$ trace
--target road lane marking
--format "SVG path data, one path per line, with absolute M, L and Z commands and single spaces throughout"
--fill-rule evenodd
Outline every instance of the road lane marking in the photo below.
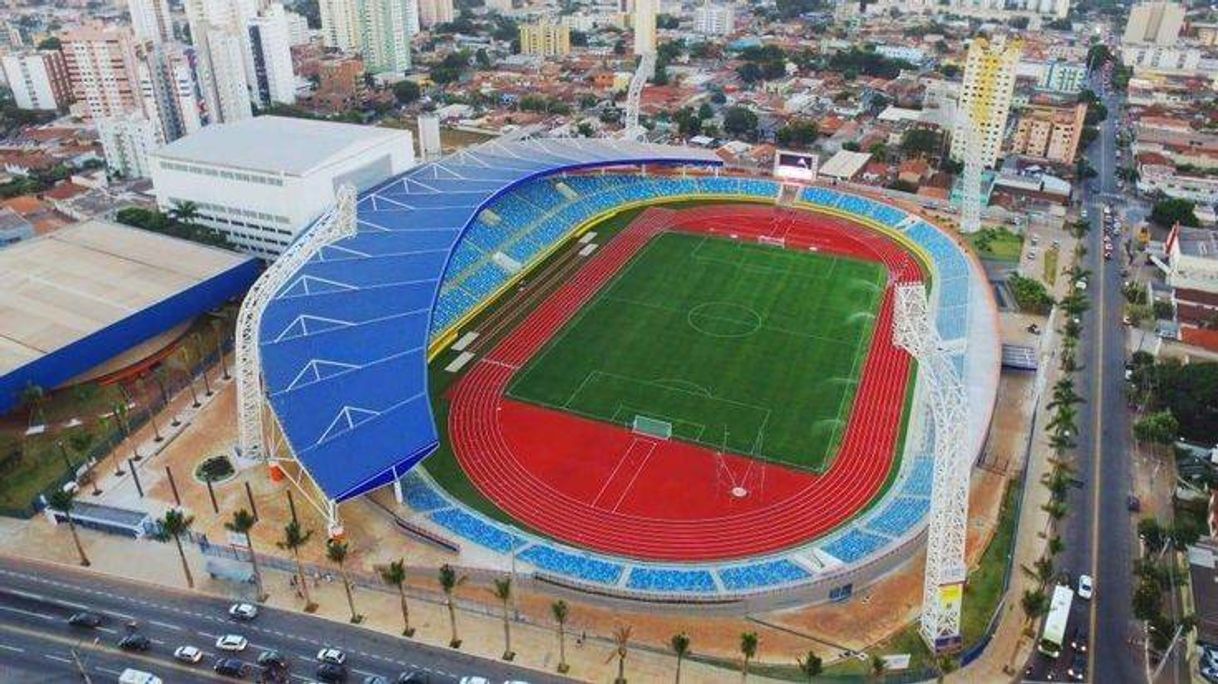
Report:
M 176 631 L 183 631 L 183 628 L 179 626 L 163 622 L 156 620 L 148 620 L 148 623 L 160 627 Z
M 38 612 L 4 606 L 0 606 L 0 610 L 45 620 L 55 620 L 55 617 L 47 614 Z
M 51 660 L 63 663 L 70 663 L 73 661 L 71 659 L 64 657 L 51 654 L 43 654 L 45 658 Z
M 25 653 L 25 649 L 4 644 L 0 644 L 0 649 L 12 652 L 19 653 Z

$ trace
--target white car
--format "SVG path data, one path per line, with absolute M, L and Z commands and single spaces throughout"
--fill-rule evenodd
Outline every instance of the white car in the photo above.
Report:
M 173 655 L 175 659 L 181 662 L 193 664 L 200 662 L 202 658 L 203 654 L 201 650 L 192 646 L 181 646 L 174 651 Z
M 340 666 L 345 664 L 347 657 L 343 651 L 333 648 L 323 648 L 317 653 L 316 660 L 323 663 L 329 663 Z
M 258 613 L 257 607 L 248 603 L 236 603 L 231 606 L 228 612 L 230 616 L 236 619 L 248 621 L 254 619 Z
M 483 677 L 477 676 L 466 676 L 461 678 L 460 684 L 491 684 L 490 680 Z
M 1083 574 L 1079 576 L 1077 592 L 1078 596 L 1083 599 L 1090 600 L 1093 595 L 1093 581 L 1090 575 Z
M 239 652 L 244 650 L 248 645 L 248 640 L 242 636 L 234 634 L 226 634 L 218 638 L 215 645 L 217 649 L 224 651 Z

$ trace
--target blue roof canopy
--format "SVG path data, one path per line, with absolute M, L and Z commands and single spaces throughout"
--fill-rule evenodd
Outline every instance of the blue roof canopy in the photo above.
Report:
M 292 451 L 326 496 L 337 502 L 363 494 L 404 474 L 438 446 L 438 435 L 428 395 L 427 356 L 433 310 L 450 257 L 478 213 L 501 195 L 534 178 L 580 168 L 629 164 L 720 164 L 718 157 L 704 150 L 620 141 L 581 139 L 556 139 L 509 142 L 492 142 L 416 168 L 365 193 L 358 201 L 358 235 L 326 247 L 296 272 L 270 302 L 262 318 L 259 340 L 266 393 Z

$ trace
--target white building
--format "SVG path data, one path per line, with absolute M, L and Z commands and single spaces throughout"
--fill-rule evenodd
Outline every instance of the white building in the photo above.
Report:
M 960 91 L 951 144 L 951 158 L 963 161 L 968 137 L 965 126 L 972 125 L 978 138 L 979 152 L 984 166 L 994 166 L 1000 152 L 1007 119 L 1011 107 L 1021 47 L 1018 41 L 1006 41 L 1001 35 L 991 42 L 983 38 L 974 38 L 967 53 L 963 81 Z
M 699 34 L 711 36 L 726 36 L 731 34 L 734 30 L 735 19 L 734 10 L 731 5 L 712 5 L 709 1 L 694 10 L 694 31 Z
M 1172 2 L 1144 2 L 1131 7 L 1122 42 L 1128 44 L 1146 43 L 1164 46 L 1171 46 L 1177 44 L 1185 17 L 1185 10 L 1182 5 Z
M 137 74 L 140 93 L 143 103 L 143 113 L 160 127 L 160 140 L 171 141 L 198 130 L 202 125 L 200 101 L 197 96 L 191 63 L 192 53 L 190 49 L 175 43 L 162 43 L 143 45 L 137 65 Z M 140 165 L 146 169 L 147 161 Z
M 296 235 L 335 201 L 335 189 L 349 181 L 361 190 L 412 167 L 415 162 L 411 132 L 402 130 L 290 118 L 266 116 L 205 128 L 160 149 L 153 156 L 152 180 L 159 207 L 166 211 L 187 200 L 199 206 L 199 222 L 224 232 L 232 242 L 248 253 L 268 258 L 276 257 Z
M 1083 64 L 1060 61 L 1051 61 L 1042 64 L 1037 84 L 1038 88 L 1049 91 L 1065 93 L 1078 93 L 1086 86 L 1087 70 Z
M 130 13 L 133 32 L 137 40 L 158 43 L 169 42 L 174 40 L 173 22 L 167 0 L 128 0 L 128 8 Z
M 433 114 L 422 114 L 417 118 L 420 157 L 424 161 L 434 160 L 442 156 L 442 149 L 439 117 Z
M 323 43 L 326 47 L 333 48 L 346 52 L 357 49 L 359 45 L 359 21 L 356 9 L 356 0 L 319 0 L 319 10 Z
M 60 51 L 28 51 L 7 53 L 0 58 L 0 71 L 11 89 L 17 108 L 31 110 L 55 110 L 67 107 L 71 100 L 71 88 L 67 73 L 67 65 Z
M 453 0 L 418 0 L 420 26 L 424 28 L 430 28 L 438 24 L 449 23 L 454 20 L 454 11 Z
M 248 22 L 257 16 L 257 3 L 253 0 L 186 0 L 185 7 L 193 44 L 196 51 L 196 71 L 199 88 L 206 108 L 208 124 L 240 120 L 252 116 L 250 86 L 254 71 L 249 54 Z
M 878 45 L 875 49 L 876 53 L 891 59 L 904 61 L 916 66 L 920 66 L 926 62 L 927 58 L 925 51 L 919 48 L 899 45 Z
M 274 103 L 291 104 L 295 102 L 296 86 L 291 54 L 291 40 L 287 12 L 282 4 L 275 3 L 268 6 L 248 22 L 248 56 L 253 73 L 253 78 L 250 83 L 256 100 L 262 108 Z
M 95 122 L 106 160 L 107 167 L 129 178 L 144 178 L 151 174 L 150 162 L 151 154 L 164 143 L 159 124 L 141 113 L 132 113 L 125 116 L 99 119 Z
M 416 0 L 356 0 L 357 15 L 359 23 L 359 43 L 366 70 L 370 74 L 390 73 L 401 74 L 411 69 L 411 38 L 418 33 L 419 26 L 418 7 Z
M 634 36 L 634 55 L 654 54 L 657 48 L 656 31 L 657 8 L 658 0 L 634 0 L 634 18 L 633 22 Z
M 307 18 L 303 15 L 289 10 L 285 10 L 285 14 L 287 21 L 289 41 L 292 46 L 307 44 L 311 38 L 311 32 L 308 26 Z

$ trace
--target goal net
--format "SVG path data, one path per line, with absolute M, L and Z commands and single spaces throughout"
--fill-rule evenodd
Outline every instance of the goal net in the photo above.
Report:
M 636 414 L 633 420 L 632 427 L 633 433 L 645 435 L 666 440 L 670 439 L 672 435 L 672 425 L 670 422 Z

